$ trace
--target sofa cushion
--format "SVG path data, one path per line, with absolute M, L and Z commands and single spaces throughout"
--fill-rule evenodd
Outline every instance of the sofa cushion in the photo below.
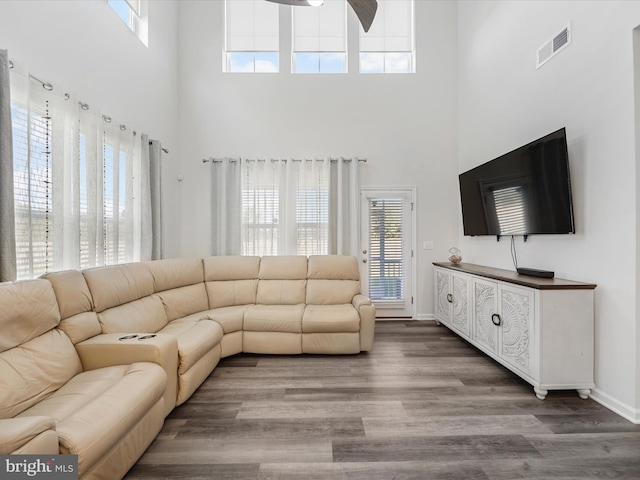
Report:
M 14 348 L 0 353 L 0 418 L 11 418 L 40 402 L 67 383 L 71 378 L 82 371 L 82 366 L 73 344 L 65 334 L 57 329 L 53 329 Z
M 311 255 L 308 261 L 308 279 L 315 279 L 340 280 L 352 280 L 359 281 L 360 277 L 357 258 L 353 256 L 337 255 Z
M 351 304 L 353 298 L 360 293 L 360 285 L 358 281 L 346 280 L 313 280 L 309 279 L 307 283 L 306 298 L 306 303 L 310 305 Z
M 83 372 L 74 377 L 52 395 L 25 412 L 20 416 L 45 415 L 55 418 L 61 453 L 78 454 L 78 468 L 81 476 L 125 437 L 146 414 L 157 403 L 164 393 L 166 382 L 166 374 L 163 368 L 154 363 L 135 363 L 128 365 L 120 365 Z
M 207 311 L 204 317 L 214 321 L 221 325 L 224 333 L 226 334 L 242 330 L 245 313 L 248 307 L 247 305 L 241 305 L 239 306 L 231 306 L 214 309 Z
M 339 304 L 337 305 L 307 305 L 303 316 L 302 325 L 302 331 L 305 333 L 327 333 L 350 332 L 358 332 L 360 328 L 360 318 L 358 313 L 352 304 Z
M 256 300 L 256 304 L 275 305 L 293 305 L 305 303 L 306 292 L 307 256 L 266 256 L 261 258 Z
M 159 332 L 169 334 L 176 338 L 178 343 L 178 353 L 179 357 L 178 374 L 183 374 L 222 341 L 223 333 L 222 327 L 217 323 L 206 319 L 195 321 L 177 321 L 171 322 Z
M 257 279 L 248 279 L 246 280 L 210 281 L 206 281 L 206 287 L 209 303 L 209 308 L 212 309 L 230 306 L 256 304 Z
M 109 308 L 121 305 L 153 294 L 155 290 L 154 279 L 145 263 L 132 263 L 93 268 L 82 271 L 93 298 L 95 311 L 99 313 Z
M 205 281 L 210 309 L 237 305 L 256 304 L 257 281 L 260 265 L 260 257 L 252 256 L 214 256 L 203 259 Z
M 301 333 L 302 329 L 301 324 L 305 307 L 302 303 L 301 305 L 253 305 L 248 307 L 245 316 L 243 328 L 244 331 L 270 332 L 278 332 Z
M 306 298 L 306 303 L 319 305 L 340 304 L 351 303 L 354 296 L 360 293 L 359 271 L 357 259 L 352 256 L 331 255 L 309 256 L 309 262 Z
M 42 276 L 52 284 L 60 311 L 62 320 L 78 314 L 92 311 L 93 307 L 93 300 L 87 284 L 84 277 L 80 271 L 74 270 L 68 270 L 56 272 L 48 273 Z
M 167 319 L 164 307 L 160 298 L 156 296 L 149 296 L 122 305 L 107 309 L 98 314 L 98 318 L 101 325 L 103 333 L 128 333 L 132 332 L 155 333 L 167 324 Z
M 204 279 L 204 273 L 202 260 L 198 258 L 193 259 L 189 258 L 175 258 L 143 262 L 150 272 L 153 278 L 155 291 L 159 292 L 185 286 L 203 283 Z
M 74 345 L 93 337 L 102 333 L 102 328 L 98 320 L 97 314 L 94 312 L 83 312 L 64 319 L 60 323 L 58 327 L 61 330 L 69 337 Z
M 55 454 L 59 453 L 58 437 L 55 431 L 55 419 L 45 416 L 33 416 L 22 418 L 10 418 L 0 420 L 0 455 L 15 454 L 28 454 L 32 453 L 49 454 Z
M 308 261 L 306 256 L 298 255 L 294 256 L 263 256 L 260 262 L 259 279 L 272 280 L 305 280 L 307 277 L 307 265 Z
M 205 282 L 213 281 L 240 280 L 257 279 L 261 261 L 260 257 L 254 256 L 216 256 L 208 257 L 203 259 Z
M 190 315 L 197 312 L 209 309 L 209 304 L 207 292 L 204 283 L 197 284 L 169 289 L 155 294 L 155 296 L 159 297 L 164 307 L 168 321 L 170 321 Z
M 305 303 L 306 293 L 306 280 L 259 280 L 256 299 L 256 304 L 275 305 L 293 305 Z
M 22 344 L 56 327 L 60 320 L 60 313 L 51 283 L 43 279 L 37 279 L 7 284 L 3 284 L 0 290 L 0 353 Z

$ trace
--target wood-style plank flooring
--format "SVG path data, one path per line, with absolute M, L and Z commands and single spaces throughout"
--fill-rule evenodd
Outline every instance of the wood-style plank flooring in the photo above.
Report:
M 429 321 L 377 321 L 374 348 L 370 353 L 348 356 L 277 356 L 241 354 L 224 359 L 187 403 L 175 409 L 168 417 L 160 434 L 125 478 L 129 479 L 304 480 L 336 479 L 363 480 L 415 480 L 610 479 L 640 479 L 640 428 L 591 400 L 581 400 L 574 391 L 551 391 L 543 402 L 535 397 L 532 387 L 443 327 Z

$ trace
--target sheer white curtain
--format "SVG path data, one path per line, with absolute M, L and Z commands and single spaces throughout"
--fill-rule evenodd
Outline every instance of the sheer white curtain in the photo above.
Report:
M 72 97 L 36 80 L 27 73 L 14 70 L 11 75 L 11 94 L 14 153 L 14 185 L 16 240 L 18 278 L 31 278 L 50 271 L 72 268 L 81 268 L 132 261 L 140 255 L 136 252 L 134 217 L 136 199 L 134 169 L 140 154 L 140 139 L 131 128 L 119 124 Z
M 360 246 L 360 188 L 359 177 L 360 161 L 356 158 L 340 158 L 331 161 L 329 208 L 329 243 L 328 254 L 352 255 L 357 256 Z
M 212 184 L 211 205 L 212 211 L 211 234 L 211 255 L 239 255 L 241 251 L 241 226 L 242 204 L 241 179 L 241 159 L 222 158 L 211 162 L 211 180 Z
M 211 253 L 215 255 L 233 254 L 252 255 L 284 255 L 357 254 L 359 247 L 359 161 L 355 159 L 226 159 L 212 159 L 212 244 Z
M 285 223 L 283 230 L 283 244 L 285 254 L 312 255 L 328 253 L 328 230 L 329 216 L 328 211 L 330 159 L 292 159 L 285 164 L 286 170 L 286 181 L 283 193 L 286 197 L 281 209 Z
M 249 159 L 241 159 L 241 200 L 242 204 L 241 241 L 241 255 L 274 255 L 283 254 L 283 248 L 279 246 L 281 234 L 281 214 L 280 210 L 281 198 L 280 190 L 283 185 L 283 173 L 285 162 L 279 160 Z

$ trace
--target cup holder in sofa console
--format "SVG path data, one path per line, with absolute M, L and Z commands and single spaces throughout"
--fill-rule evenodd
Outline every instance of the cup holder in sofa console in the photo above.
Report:
M 156 337 L 156 334 L 151 334 L 147 335 L 141 336 L 137 339 L 141 341 L 142 340 L 150 339 Z
M 138 335 L 137 334 L 133 334 L 131 335 L 127 335 L 120 337 L 119 338 L 120 341 L 128 340 L 133 339 L 138 337 Z

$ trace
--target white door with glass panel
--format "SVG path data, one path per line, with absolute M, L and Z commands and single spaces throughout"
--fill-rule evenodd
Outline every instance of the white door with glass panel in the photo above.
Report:
M 386 190 L 362 189 L 361 194 L 363 248 L 361 258 L 361 270 L 362 290 L 369 296 L 376 307 L 376 317 L 413 317 L 413 295 L 412 278 L 413 260 L 412 255 L 413 189 L 400 189 Z

